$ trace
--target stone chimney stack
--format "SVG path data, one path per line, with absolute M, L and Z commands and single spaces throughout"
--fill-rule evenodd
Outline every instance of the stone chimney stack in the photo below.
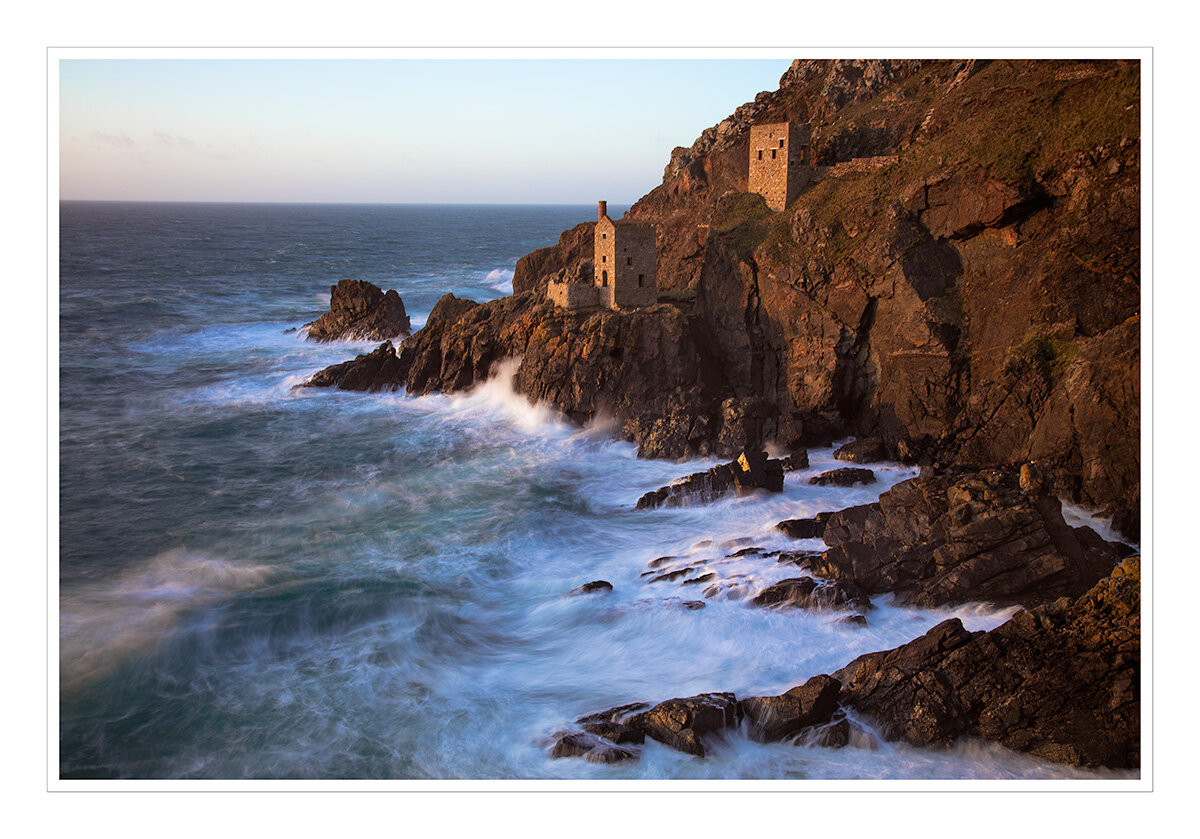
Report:
M 598 220 L 603 219 L 607 217 L 607 202 L 603 200 L 598 202 Z

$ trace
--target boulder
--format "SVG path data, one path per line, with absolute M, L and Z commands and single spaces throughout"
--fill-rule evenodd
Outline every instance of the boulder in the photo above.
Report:
M 833 512 L 820 512 L 814 518 L 784 520 L 775 525 L 776 529 L 783 531 L 786 535 L 793 539 L 821 538 L 824 533 L 826 522 Z
M 781 492 L 783 488 L 783 467 L 779 460 L 769 459 L 764 451 L 746 450 L 734 461 L 714 467 L 704 472 L 694 473 L 656 490 L 645 493 L 637 502 L 636 509 L 653 509 L 659 507 L 673 507 L 712 502 L 728 494 L 747 494 L 762 488 L 771 492 Z
M 834 452 L 834 458 L 839 460 L 857 463 L 871 463 L 885 460 L 887 456 L 887 451 L 882 439 L 873 437 L 854 441 L 842 446 Z
M 550 758 L 555 759 L 570 757 L 582 757 L 592 763 L 608 764 L 639 759 L 640 754 L 637 750 L 615 744 L 607 740 L 587 732 L 570 732 L 557 735 L 557 739 L 549 754 Z
M 369 282 L 346 279 L 330 287 L 331 300 L 330 311 L 306 326 L 308 339 L 323 342 L 338 340 L 381 340 L 406 337 L 411 333 L 410 321 L 401 298 L 395 290 L 383 291 Z
M 751 605 L 762 607 L 786 607 L 816 610 L 826 610 L 851 608 L 862 611 L 872 608 L 869 599 L 854 583 L 843 581 L 818 581 L 806 576 L 784 580 L 769 586 L 752 599 Z
M 782 459 L 782 468 L 786 472 L 809 468 L 809 460 L 807 450 L 801 449 L 798 451 L 794 451 Z
M 704 693 L 692 697 L 671 699 L 661 703 L 646 711 L 634 715 L 626 721 L 629 726 L 642 731 L 648 736 L 677 750 L 704 758 L 706 751 L 702 741 L 705 736 L 736 726 L 739 722 L 740 715 L 738 703 L 733 693 Z
M 825 472 L 809 480 L 811 485 L 849 487 L 858 484 L 872 484 L 877 481 L 874 473 L 871 469 L 849 468 L 841 468 Z
M 819 576 L 854 582 L 868 593 L 893 593 L 898 602 L 926 606 L 978 601 L 1031 606 L 1063 596 L 1077 597 L 1110 572 L 1122 555 L 1121 547 L 1106 542 L 1088 527 L 1072 528 L 1063 521 L 1060 501 L 1049 495 L 1025 495 L 1011 472 L 993 469 L 921 476 L 900 483 L 881 495 L 877 502 L 841 510 L 828 518 L 823 538 L 829 548 L 808 567 Z
M 836 679 L 826 675 L 818 675 L 778 696 L 751 697 L 741 700 L 739 706 L 743 715 L 750 725 L 750 737 L 761 742 L 779 741 L 797 734 L 807 728 L 828 722 L 837 710 L 841 685 Z

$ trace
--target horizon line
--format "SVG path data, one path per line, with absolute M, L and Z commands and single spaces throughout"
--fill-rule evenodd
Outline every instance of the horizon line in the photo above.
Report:
M 585 206 L 592 207 L 597 201 L 581 202 L 496 202 L 485 201 L 473 202 L 440 202 L 418 201 L 403 202 L 375 201 L 272 201 L 165 199 L 117 199 L 71 198 L 59 197 L 58 202 L 125 204 L 186 204 L 241 205 L 314 206 L 508 206 L 559 206 L 568 207 Z M 606 201 L 617 206 L 630 206 L 637 202 Z

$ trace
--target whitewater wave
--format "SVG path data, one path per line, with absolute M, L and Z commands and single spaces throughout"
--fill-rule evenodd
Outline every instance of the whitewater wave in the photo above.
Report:
M 484 282 L 497 291 L 507 294 L 513 294 L 513 283 L 514 271 L 507 269 L 494 269 L 487 274 Z
M 130 655 L 148 650 L 171 636 L 181 617 L 189 611 L 213 605 L 233 594 L 263 585 L 272 573 L 266 566 L 246 565 L 184 549 L 175 549 L 158 555 L 125 571 L 116 578 L 65 593 L 60 600 L 60 675 L 62 692 L 70 693 L 108 671 Z

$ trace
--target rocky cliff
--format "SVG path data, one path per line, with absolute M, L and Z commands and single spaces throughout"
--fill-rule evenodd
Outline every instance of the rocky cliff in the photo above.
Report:
M 1136 530 L 1140 474 L 1139 67 L 1136 61 L 870 61 L 795 61 L 774 92 L 764 92 L 670 157 L 662 183 L 633 205 L 628 217 L 657 224 L 660 306 L 630 314 L 556 311 L 542 300 L 550 276 L 587 279 L 591 225 L 567 230 L 557 244 L 524 257 L 516 267 L 513 298 L 486 304 L 448 303 L 403 348 L 410 392 L 463 389 L 491 374 L 502 357 L 522 356 L 515 386 L 529 397 L 549 401 L 578 422 L 609 413 L 644 455 L 733 454 L 772 441 L 795 448 L 849 435 L 880 437 L 890 456 L 937 466 L 1037 463 L 1053 492 L 1120 517 L 1131 536 Z M 812 123 L 816 182 L 779 214 L 747 190 L 749 126 L 783 119 Z

